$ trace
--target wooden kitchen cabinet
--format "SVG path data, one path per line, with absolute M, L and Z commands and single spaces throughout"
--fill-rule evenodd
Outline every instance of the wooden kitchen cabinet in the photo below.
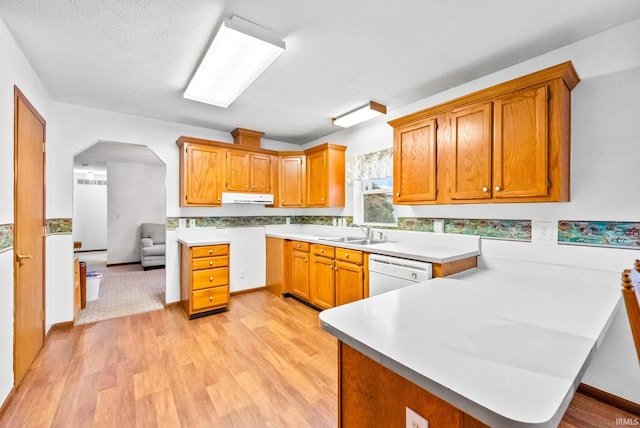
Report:
M 338 306 L 365 298 L 365 277 L 366 279 L 365 258 L 363 252 L 355 250 L 340 248 L 336 248 L 335 255 L 335 302 L 337 307 Z
M 335 254 L 335 248 L 331 246 L 318 244 L 311 244 L 311 251 L 310 282 L 310 303 L 315 306 L 321 309 L 327 309 L 335 306 L 335 262 L 334 258 Z
M 409 123 L 394 129 L 394 204 L 406 204 L 429 203 L 436 200 L 436 137 L 437 123 L 436 118 L 428 118 L 415 123 Z
M 310 245 L 308 242 L 298 241 L 291 241 L 291 246 L 289 268 L 289 282 L 288 287 L 289 292 L 302 299 L 309 301 L 310 297 L 310 280 L 309 257 L 309 249 Z
M 266 290 L 277 296 L 280 296 L 286 292 L 286 278 L 287 262 L 286 255 L 287 241 L 283 239 L 266 236 L 266 263 L 265 286 Z
M 279 156 L 279 166 L 278 201 L 277 206 L 282 207 L 304 207 L 306 158 L 304 154 L 282 155 Z
M 221 199 L 220 172 L 222 167 L 221 152 L 219 148 L 203 144 L 184 142 L 179 141 L 180 149 L 180 165 L 179 169 L 180 183 L 180 206 L 214 206 L 221 205 Z
M 233 192 L 246 192 L 269 193 L 273 193 L 273 183 L 272 164 L 274 160 L 271 155 L 258 153 L 254 153 L 238 150 L 226 150 L 225 155 L 226 167 L 225 190 Z
M 305 151 L 306 159 L 306 207 L 343 207 L 345 204 L 345 153 L 346 147 L 329 143 L 325 143 Z
M 180 280 L 181 284 L 181 303 L 186 314 L 189 319 L 229 309 L 229 244 L 225 244 L 198 246 L 191 246 L 180 244 L 181 260 Z
M 571 91 L 580 80 L 571 63 L 567 62 L 456 99 L 388 122 L 394 129 L 394 202 L 398 204 L 516 202 L 565 202 L 570 200 L 570 135 Z

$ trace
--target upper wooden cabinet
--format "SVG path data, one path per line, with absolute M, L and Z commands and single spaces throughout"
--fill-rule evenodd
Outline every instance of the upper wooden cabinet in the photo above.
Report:
M 299 154 L 285 155 L 281 154 L 279 157 L 279 169 L 278 200 L 277 204 L 281 207 L 304 207 L 306 158 L 304 154 Z
M 306 206 L 311 207 L 341 207 L 345 205 L 345 153 L 346 147 L 326 143 L 305 151 L 306 157 Z
M 580 81 L 571 63 L 567 62 L 451 101 L 389 122 L 394 128 L 394 170 L 395 204 L 509 202 L 543 202 L 570 201 L 570 133 L 571 91 Z
M 428 203 L 436 200 L 436 139 L 437 123 L 435 117 L 413 123 L 409 123 L 396 128 L 394 134 L 394 204 L 403 204 Z
M 210 146 L 185 142 L 181 144 L 180 159 L 180 206 L 215 206 L 221 204 L 221 197 L 220 174 L 222 163 L 220 149 Z
M 273 156 L 266 154 L 248 152 L 241 150 L 225 150 L 226 169 L 225 190 L 233 192 L 248 192 L 269 193 L 273 193 L 273 188 L 275 160 Z

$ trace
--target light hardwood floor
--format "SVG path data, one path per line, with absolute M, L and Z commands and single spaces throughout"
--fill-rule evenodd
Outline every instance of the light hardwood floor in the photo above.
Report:
M 230 311 L 188 322 L 180 307 L 124 317 L 52 332 L 44 348 L 13 397 L 0 421 L 0 427 L 224 427 L 337 427 L 337 340 L 319 328 L 318 312 L 292 299 L 280 299 L 265 291 L 232 296 Z M 634 417 L 614 408 L 607 408 L 578 393 L 561 427 L 616 426 L 616 418 Z

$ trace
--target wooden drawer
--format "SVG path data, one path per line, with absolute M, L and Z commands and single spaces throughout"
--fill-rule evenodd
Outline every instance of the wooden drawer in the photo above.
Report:
M 363 263 L 363 252 L 361 251 L 349 249 L 341 248 L 335 248 L 335 258 L 338 260 L 349 262 L 360 265 Z
M 300 251 L 309 252 L 310 244 L 310 243 L 302 241 L 292 241 L 292 249 Z
M 200 258 L 196 258 L 192 259 L 191 264 L 191 269 L 194 270 L 210 269 L 212 268 L 225 267 L 229 265 L 229 258 L 227 254 L 222 256 L 206 257 Z
M 211 256 L 228 255 L 229 251 L 228 250 L 229 247 L 227 243 L 222 245 L 201 246 L 191 247 L 191 256 L 194 258 Z
M 222 268 L 209 269 L 194 271 L 192 273 L 192 290 L 202 289 L 229 284 L 229 271 L 228 267 L 220 267 Z
M 335 254 L 335 249 L 333 246 L 318 244 L 315 244 L 311 245 L 311 251 L 313 254 L 325 257 L 334 258 Z
M 221 306 L 226 306 L 228 302 L 229 287 L 226 285 L 194 291 L 192 293 L 192 310 L 195 312 L 210 309 Z

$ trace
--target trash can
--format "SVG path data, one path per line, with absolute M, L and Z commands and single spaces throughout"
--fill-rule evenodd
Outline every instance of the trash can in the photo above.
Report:
M 86 279 L 86 301 L 94 301 L 98 299 L 99 293 L 100 283 L 102 279 L 103 275 L 99 272 L 87 272 Z

